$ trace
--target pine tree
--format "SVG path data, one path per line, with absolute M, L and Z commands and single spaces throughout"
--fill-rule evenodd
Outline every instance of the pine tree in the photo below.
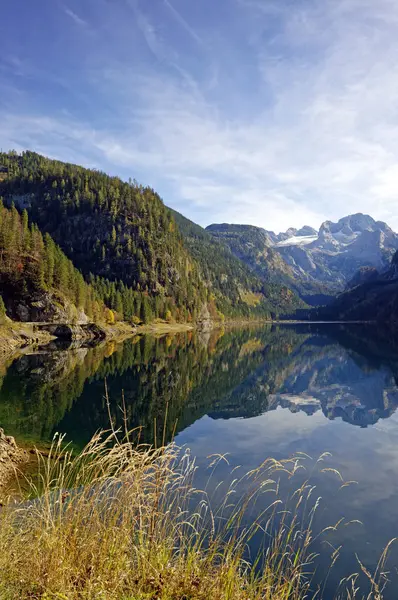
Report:
M 2 324 L 5 322 L 6 312 L 6 308 L 2 297 L 0 294 L 0 324 Z
M 46 233 L 44 238 L 46 254 L 45 257 L 46 266 L 45 271 L 45 280 L 48 288 L 50 289 L 53 287 L 54 281 L 55 257 L 55 245 L 51 237 Z
M 140 315 L 141 319 L 145 324 L 149 323 L 152 319 L 152 313 L 148 297 L 145 295 L 143 295 L 141 304 L 141 308 Z
M 24 209 L 22 215 L 22 223 L 23 239 L 26 244 L 26 241 L 29 235 L 29 222 L 28 213 L 26 209 Z
M 117 291 L 115 297 L 115 308 L 116 312 L 121 320 L 123 320 L 123 302 L 122 295 L 120 291 Z

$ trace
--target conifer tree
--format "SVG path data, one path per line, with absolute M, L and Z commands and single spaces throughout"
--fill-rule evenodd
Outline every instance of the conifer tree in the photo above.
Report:
M 6 308 L 2 297 L 0 294 L 0 324 L 2 324 L 5 322 L 6 312 Z

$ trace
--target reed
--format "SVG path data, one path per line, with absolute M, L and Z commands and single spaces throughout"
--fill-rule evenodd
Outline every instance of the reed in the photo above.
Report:
M 174 444 L 158 449 L 133 443 L 128 435 L 121 441 L 115 431 L 95 435 L 89 444 L 77 455 L 63 447 L 62 438 L 55 439 L 49 457 L 39 457 L 39 476 L 36 483 L 30 482 L 30 500 L 7 504 L 0 510 L 0 596 L 1 600 L 256 600 L 301 600 L 312 597 L 311 574 L 314 558 L 312 525 L 318 502 L 313 489 L 306 480 L 286 502 L 280 496 L 279 481 L 281 477 L 292 477 L 302 468 L 300 456 L 282 462 L 269 459 L 257 469 L 239 477 L 233 473 L 230 483 L 216 485 L 212 492 L 195 489 L 195 462 L 188 450 L 179 448 Z M 368 598 L 378 600 L 382 598 L 384 556 L 375 574 L 367 573 L 370 583 Z M 349 599 L 361 597 L 356 585 L 357 575 L 343 581 L 339 597 Z M 263 547 L 257 557 L 250 557 L 248 548 L 254 535 L 263 538 Z M 212 457 L 210 466 L 213 470 L 224 457 Z M 314 592 L 320 599 L 322 589 Z M 235 494 L 241 487 L 245 494 Z

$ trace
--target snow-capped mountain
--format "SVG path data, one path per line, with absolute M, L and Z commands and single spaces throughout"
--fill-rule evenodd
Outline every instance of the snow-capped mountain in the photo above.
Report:
M 298 230 L 290 229 L 285 233 L 277 235 L 272 232 L 267 232 L 268 236 L 272 241 L 273 248 L 280 253 L 284 260 L 292 269 L 296 277 L 306 281 L 313 281 L 325 283 L 337 291 L 343 290 L 348 282 L 352 279 L 359 269 L 366 267 L 373 267 L 380 271 L 388 268 L 393 255 L 398 248 L 398 236 L 385 222 L 375 221 L 372 217 L 359 213 L 342 218 L 336 223 L 329 221 L 323 223 L 318 232 L 308 226 Z
M 329 221 L 324 222 L 318 231 L 308 225 L 300 229 L 290 228 L 285 232 L 277 234 L 255 226 L 231 224 L 214 224 L 207 227 L 208 232 L 229 247 L 233 254 L 243 262 L 260 277 L 267 281 L 283 283 L 300 295 L 310 305 L 326 304 L 338 293 L 368 278 L 371 269 L 376 269 L 379 274 L 388 269 L 393 255 L 398 248 L 398 235 L 386 224 L 359 213 L 342 218 L 336 223 Z

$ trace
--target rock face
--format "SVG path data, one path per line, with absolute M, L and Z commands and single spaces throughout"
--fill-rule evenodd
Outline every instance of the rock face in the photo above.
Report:
M 357 286 L 369 282 L 376 281 L 380 275 L 378 270 L 373 267 L 361 267 L 350 281 L 347 283 L 346 290 L 352 289 Z
M 204 305 L 199 316 L 198 321 L 198 325 L 200 330 L 203 331 L 210 331 L 213 329 L 214 325 L 214 321 L 208 309 L 207 305 Z
M 380 274 L 372 271 L 366 273 L 365 281 L 358 283 L 354 286 L 350 285 L 344 293 L 340 294 L 330 306 L 318 309 L 314 315 L 315 318 L 331 320 L 375 321 L 388 324 L 396 328 L 398 324 L 398 250 L 393 258 L 389 269 Z M 361 272 L 354 279 L 354 284 L 361 276 Z
M 317 238 L 317 232 L 308 226 L 304 227 L 300 230 L 290 229 L 284 233 L 277 235 L 273 232 L 267 231 L 261 228 L 249 225 L 222 224 L 218 225 L 213 224 L 206 228 L 208 232 L 228 246 L 232 253 L 260 278 L 266 282 L 286 285 L 302 298 L 307 303 L 313 305 L 326 304 L 331 295 L 325 287 L 317 281 L 315 277 L 311 278 L 307 277 L 306 273 L 316 270 L 316 265 L 312 259 L 301 247 L 301 243 L 309 243 Z M 293 247 L 297 257 L 292 266 L 284 257 L 280 247 L 292 239 L 297 241 L 297 245 Z M 303 276 L 298 276 L 299 271 Z
M 18 448 L 13 437 L 5 435 L 4 431 L 0 427 L 0 491 L 14 473 L 18 466 L 27 461 L 28 457 L 28 453 L 25 451 Z
M 279 277 L 284 274 L 290 276 L 290 269 L 281 258 L 278 252 L 272 249 L 275 242 L 275 234 L 268 232 L 261 228 L 249 225 L 236 225 L 222 224 L 220 225 L 211 225 L 206 228 L 212 235 L 228 246 L 235 256 L 250 266 L 250 262 L 258 266 L 257 273 L 271 279 L 274 273 Z M 291 233 L 296 230 L 290 230 Z
M 392 231 L 388 225 L 379 221 L 375 221 L 372 217 L 359 213 L 342 218 L 336 223 L 327 221 L 322 224 L 318 233 L 309 227 L 305 227 L 286 240 L 286 233 L 275 236 L 271 231 L 270 236 L 276 238 L 273 248 L 278 251 L 297 277 L 305 281 L 312 281 L 325 284 L 336 292 L 343 291 L 347 284 L 362 267 L 376 269 L 382 272 L 388 268 L 393 255 L 398 248 L 398 235 Z
M 46 331 L 57 338 L 69 341 L 89 340 L 96 341 L 100 341 L 106 338 L 106 332 L 100 327 L 94 324 L 81 324 L 77 325 L 69 324 L 45 323 L 47 324 L 37 324 L 38 329 L 42 331 Z
M 34 292 L 30 294 L 19 293 L 19 290 L 7 290 L 7 287 L 3 291 L 3 299 L 6 305 L 8 315 L 14 320 L 20 322 L 42 322 L 61 323 L 70 322 L 84 324 L 90 322 L 88 317 L 81 308 L 79 310 L 72 304 L 63 298 L 52 292 Z

